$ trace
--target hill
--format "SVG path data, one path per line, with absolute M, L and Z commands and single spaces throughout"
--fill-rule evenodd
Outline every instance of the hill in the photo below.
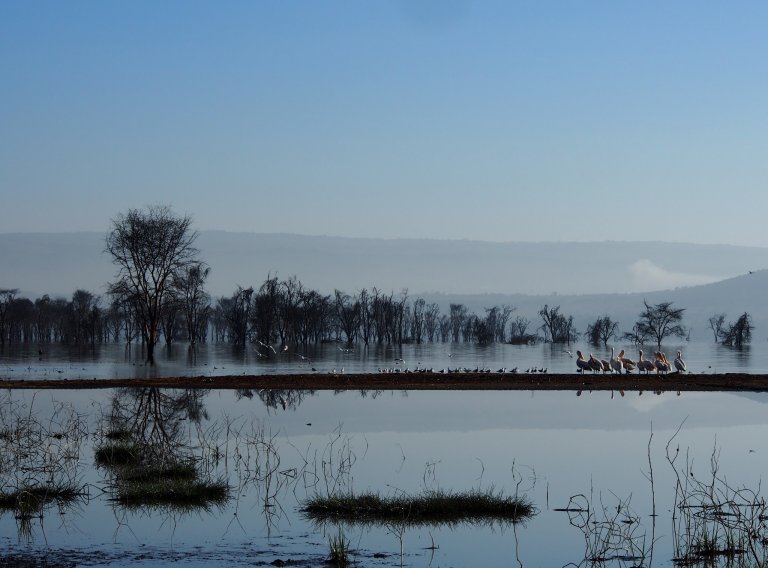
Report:
M 574 316 L 578 330 L 583 331 L 587 324 L 603 313 L 620 322 L 623 330 L 630 329 L 647 298 L 649 302 L 671 301 L 686 309 L 686 322 L 697 339 L 709 335 L 708 317 L 722 311 L 733 321 L 746 310 L 753 316 L 756 326 L 768 329 L 768 312 L 764 298 L 768 285 L 768 272 L 758 268 L 768 266 L 768 248 L 653 242 L 544 243 L 494 243 L 458 240 L 366 239 L 209 231 L 201 232 L 197 242 L 203 259 L 212 267 L 208 287 L 214 297 L 231 294 L 237 285 L 258 287 L 270 273 L 284 279 L 295 275 L 307 287 L 331 294 L 335 287 L 353 294 L 364 287 L 398 292 L 404 289 L 447 308 L 450 302 L 464 303 L 478 314 L 491 305 L 508 304 L 517 307 L 517 313 L 539 324 L 538 311 L 544 304 L 560 305 L 563 313 Z M 115 271 L 107 255 L 103 253 L 104 233 L 29 233 L 0 234 L 0 288 L 20 288 L 20 294 L 34 299 L 45 293 L 67 297 L 80 287 L 101 294 Z

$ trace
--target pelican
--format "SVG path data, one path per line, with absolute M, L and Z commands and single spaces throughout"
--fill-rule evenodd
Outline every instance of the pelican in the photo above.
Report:
M 674 365 L 678 373 L 686 372 L 687 368 L 685 362 L 683 361 L 681 351 L 677 351 L 677 356 L 674 361 Z
M 655 352 L 655 365 L 657 373 L 661 373 L 661 372 L 665 373 L 669 371 L 670 367 L 669 363 L 666 358 L 662 352 Z
M 626 372 L 628 373 L 635 369 L 636 363 L 631 359 L 624 357 L 625 352 L 623 348 L 619 354 L 618 358 Z
M 577 372 L 583 372 L 586 370 L 590 370 L 590 366 L 588 361 L 584 357 L 581 351 L 577 351 L 577 362 L 576 360 L 577 368 Z
M 639 359 L 637 365 L 639 371 L 645 371 L 647 375 L 651 371 L 655 369 L 655 365 L 654 362 L 646 359 L 644 359 L 644 354 L 641 349 L 639 352 Z
M 589 364 L 590 369 L 594 372 L 601 371 L 603 370 L 603 366 L 600 360 L 595 357 L 592 353 L 590 353 Z
M 609 362 L 612 370 L 614 372 L 621 374 L 622 366 L 621 362 L 615 357 L 615 349 L 613 346 L 611 349 L 611 357 Z

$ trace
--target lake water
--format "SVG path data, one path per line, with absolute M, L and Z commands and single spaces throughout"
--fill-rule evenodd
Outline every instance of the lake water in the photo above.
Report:
M 685 479 L 711 480 L 714 453 L 719 477 L 730 487 L 757 490 L 768 466 L 768 395 L 720 393 L 595 393 L 506 391 L 502 392 L 298 392 L 198 391 L 191 402 L 187 391 L 128 390 L 5 392 L 0 393 L 0 473 L 5 487 L 38 478 L 43 471 L 14 449 L 18 425 L 26 425 L 32 445 L 25 452 L 56 456 L 63 469 L 56 470 L 83 485 L 88 496 L 64 507 L 51 506 L 25 524 L 12 511 L 0 509 L 0 553 L 8 560 L 19 557 L 73 564 L 132 566 L 284 565 L 281 561 L 319 567 L 328 553 L 328 540 L 339 528 L 312 524 L 299 510 L 306 497 L 338 491 L 375 491 L 384 495 L 440 488 L 454 492 L 487 488 L 528 496 L 539 512 L 522 525 L 429 527 L 423 528 L 341 526 L 359 566 L 590 566 L 586 559 L 603 540 L 615 551 L 642 545 L 645 566 L 672 566 L 680 541 L 673 528 L 675 472 L 666 455 L 676 455 Z M 165 430 L 179 426 L 168 451 L 191 452 L 198 466 L 232 487 L 231 499 L 221 507 L 177 509 L 166 506 L 131 508 L 112 501 L 113 476 L 107 468 L 95 466 L 95 452 L 117 408 L 125 417 L 147 411 L 149 400 L 161 402 L 146 417 Z M 578 514 L 555 511 L 572 503 L 590 506 L 592 517 L 586 525 Z M 620 520 L 612 525 L 624 531 L 603 539 L 598 530 L 621 507 Z M 642 561 L 614 558 L 597 566 L 633 566 Z M 79 444 L 61 432 L 79 431 Z M 624 525 L 625 514 L 637 522 Z M 73 420 L 79 428 L 66 430 Z
M 134 345 L 130 350 L 121 344 L 100 345 L 94 348 L 74 349 L 57 345 L 45 346 L 40 356 L 37 345 L 7 346 L 0 352 L 0 378 L 117 378 L 150 376 L 256 374 L 311 372 L 375 372 L 379 370 L 483 368 L 494 370 L 517 368 L 522 372 L 531 368 L 546 369 L 551 373 L 571 373 L 575 371 L 575 354 L 578 349 L 605 359 L 610 358 L 610 349 L 583 344 L 575 344 L 568 346 L 545 344 L 530 346 L 430 343 L 418 345 L 393 346 L 389 345 L 356 346 L 348 351 L 338 344 L 323 344 L 281 351 L 279 346 L 274 347 L 279 354 L 260 346 L 235 349 L 225 344 L 202 344 L 192 351 L 184 344 L 175 344 L 168 349 L 160 345 L 156 352 L 156 366 L 145 367 L 142 347 Z M 682 350 L 689 371 L 704 373 L 743 372 L 754 373 L 768 373 L 768 350 L 765 345 L 754 344 L 738 350 L 705 341 L 666 344 L 663 348 L 671 361 L 678 349 Z M 639 349 L 633 344 L 616 345 L 616 353 L 625 348 L 628 356 L 637 359 Z M 655 351 L 655 346 L 645 346 L 646 354 Z
M 726 493 L 736 488 L 757 492 L 768 464 L 768 394 L 613 392 L 431 392 L 165 391 L 128 389 L 85 391 L 3 391 L 0 395 L 0 475 L 4 492 L 21 485 L 50 483 L 45 475 L 74 479 L 87 493 L 73 503 L 46 506 L 37 516 L 21 518 L 16 510 L 0 508 L 0 553 L 9 562 L 20 557 L 72 565 L 265 565 L 292 562 L 309 566 L 322 565 L 337 526 L 318 526 L 300 514 L 307 497 L 339 491 L 373 491 L 388 495 L 438 489 L 457 492 L 489 489 L 528 496 L 539 512 L 521 525 L 403 527 L 399 526 L 341 526 L 359 566 L 586 566 L 601 546 L 610 543 L 601 565 L 631 566 L 642 562 L 627 551 L 642 551 L 643 565 L 670 566 L 681 550 L 680 509 L 675 508 L 675 483 L 681 470 L 685 479 L 712 480 L 714 467 Z M 239 351 L 225 345 L 203 345 L 192 354 L 184 344 L 158 350 L 156 366 L 145 367 L 141 350 L 112 344 L 82 351 L 49 346 L 40 355 L 36 346 L 6 347 L 0 354 L 0 378 L 90 378 L 314 372 L 373 372 L 380 369 L 453 368 L 545 368 L 554 373 L 573 373 L 576 363 L 563 347 L 545 344 L 533 346 L 445 344 L 358 347 L 349 352 L 327 343 L 298 352 L 291 348 L 278 356 L 262 357 L 254 347 Z M 115 475 L 94 458 L 117 408 L 134 423 L 150 407 L 143 423 L 160 426 L 152 431 L 174 433 L 159 445 L 194 457 L 196 466 L 212 479 L 223 479 L 231 489 L 230 499 L 220 506 L 181 509 L 164 506 L 124 507 L 114 500 Z M 666 346 L 668 355 L 682 348 L 690 370 L 705 373 L 741 372 L 768 373 L 768 357 L 759 345 L 737 351 L 703 341 Z M 566 348 L 607 357 L 611 352 L 577 344 Z M 576 503 L 591 514 L 555 511 Z M 77 441 L 61 432 L 76 422 Z M 636 347 L 620 346 L 635 357 Z

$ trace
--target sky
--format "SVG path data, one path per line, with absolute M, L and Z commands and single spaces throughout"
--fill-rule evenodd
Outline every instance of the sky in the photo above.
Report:
M 160 203 L 192 217 L 196 229 L 388 238 L 468 239 L 494 241 L 557 241 L 650 240 L 768 246 L 764 221 L 768 196 L 768 3 L 689 1 L 525 1 L 400 0 L 342 1 L 24 1 L 6 0 L 0 6 L 0 232 L 107 231 L 111 219 L 125 210 Z

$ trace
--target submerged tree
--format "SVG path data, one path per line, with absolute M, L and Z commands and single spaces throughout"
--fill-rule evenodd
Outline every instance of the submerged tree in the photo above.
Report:
M 725 327 L 720 330 L 720 336 L 722 344 L 725 345 L 739 348 L 746 344 L 750 343 L 752 336 L 752 331 L 754 328 L 751 323 L 751 316 L 746 312 L 739 317 L 735 323 L 730 323 Z
M 720 340 L 722 333 L 724 325 L 726 314 L 724 313 L 718 313 L 720 314 L 715 314 L 708 319 L 709 323 L 714 335 L 714 339 L 716 343 Z
M 613 321 L 609 316 L 603 316 L 598 318 L 593 324 L 588 325 L 586 332 L 586 335 L 590 343 L 594 345 L 598 345 L 601 343 L 606 346 L 612 337 L 617 337 L 618 333 L 618 322 Z
M 154 350 L 159 338 L 160 326 L 167 302 L 172 296 L 174 280 L 197 261 L 198 251 L 193 245 L 198 233 L 191 229 L 191 220 L 190 216 L 178 217 L 167 206 L 151 206 L 145 210 L 131 209 L 125 214 L 121 214 L 112 220 L 112 230 L 107 234 L 105 250 L 112 256 L 113 263 L 118 267 L 116 279 L 110 286 L 110 293 L 114 296 L 125 298 L 132 305 L 147 348 L 147 363 L 154 364 Z
M 685 308 L 672 308 L 672 302 L 662 302 L 652 306 L 645 301 L 644 302 L 645 309 L 641 312 L 640 317 L 636 324 L 636 329 L 639 336 L 654 338 L 659 350 L 664 339 L 668 337 L 679 337 L 681 338 L 686 336 L 686 329 L 681 323 Z
M 577 333 L 573 328 L 573 316 L 567 317 L 559 312 L 561 306 L 557 306 L 550 309 L 547 304 L 538 312 L 543 321 L 542 328 L 545 333 L 545 340 L 547 339 L 553 343 L 569 343 L 577 338 Z

